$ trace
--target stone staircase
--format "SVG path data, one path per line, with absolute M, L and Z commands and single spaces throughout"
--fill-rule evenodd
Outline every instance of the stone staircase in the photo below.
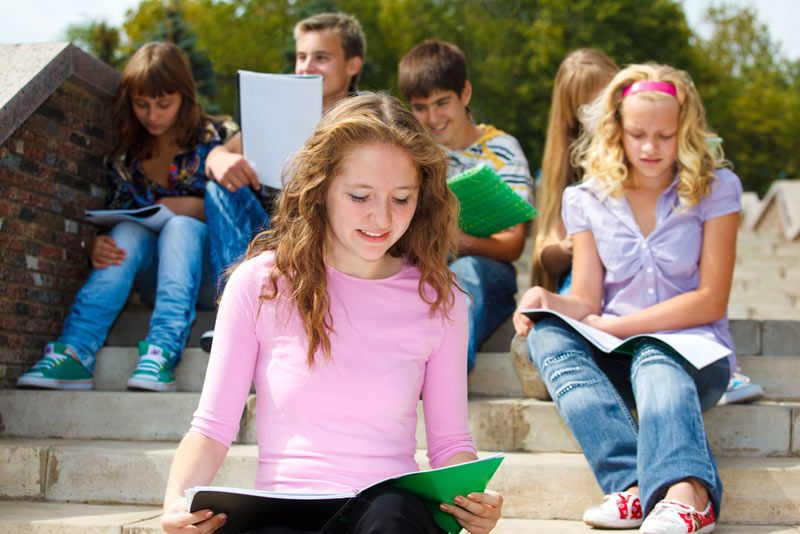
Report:
M 146 328 L 147 310 L 132 308 L 123 314 L 98 357 L 94 392 L 0 390 L 0 533 L 46 532 L 152 534 L 160 531 L 157 518 L 171 459 L 197 405 L 208 356 L 197 347 L 197 338 L 213 321 L 212 314 L 200 312 L 178 373 L 178 393 L 150 393 L 125 391 L 125 383 L 137 359 L 133 346 Z M 764 314 L 778 308 L 762 306 L 754 281 L 785 280 L 795 258 L 786 246 L 750 236 L 740 239 L 740 263 L 736 269 L 747 269 L 759 255 L 782 276 L 763 270 L 764 277 L 737 274 L 731 311 L 743 311 L 731 324 L 744 372 L 766 388 L 766 398 L 753 404 L 714 407 L 705 416 L 709 439 L 716 454 L 725 488 L 721 533 L 800 533 L 800 329 L 800 323 L 787 306 L 777 321 Z M 512 362 L 512 351 L 524 351 L 523 341 L 514 338 L 510 323 L 506 323 L 485 343 L 469 382 L 469 424 L 480 451 L 506 451 L 506 459 L 490 485 L 505 495 L 504 517 L 495 533 L 589 533 L 580 520 L 584 508 L 600 501 L 602 495 L 575 441 L 562 422 L 553 403 L 527 398 Z M 254 399 L 251 395 L 244 411 L 240 435 L 213 484 L 251 488 L 256 466 Z M 418 462 L 425 465 L 425 434 L 420 420 Z M 519 265 L 521 273 L 527 271 L 527 251 Z M 764 296 L 775 285 L 765 285 Z

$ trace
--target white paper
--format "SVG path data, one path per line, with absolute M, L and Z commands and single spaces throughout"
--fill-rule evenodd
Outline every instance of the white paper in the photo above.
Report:
M 330 493 L 301 493 L 273 492 L 260 490 L 230 487 L 210 486 L 197 486 L 186 489 L 184 493 L 190 510 L 193 497 L 200 491 L 210 491 L 279 499 L 316 500 L 330 499 L 351 498 L 357 495 L 358 492 Z
M 85 212 L 85 216 L 90 222 L 98 224 L 102 226 L 111 227 L 122 221 L 129 221 L 136 222 L 155 232 L 159 232 L 167 221 L 175 215 L 166 205 L 156 204 L 142 208 L 122 210 L 93 210 Z
M 520 310 L 524 315 L 543 313 L 551 314 L 557 316 L 566 322 L 591 343 L 603 352 L 610 353 L 629 340 L 640 338 L 651 338 L 656 339 L 670 346 L 697 369 L 701 369 L 731 353 L 728 348 L 713 340 L 698 334 L 667 333 L 663 334 L 651 333 L 632 336 L 624 340 L 557 312 L 547 309 L 532 308 Z
M 261 183 L 276 188 L 280 188 L 282 171 L 288 159 L 303 146 L 308 137 L 312 134 L 322 116 L 322 76 L 310 76 L 258 73 L 246 71 L 238 71 L 239 96 L 243 150 L 244 156 L 256 172 Z

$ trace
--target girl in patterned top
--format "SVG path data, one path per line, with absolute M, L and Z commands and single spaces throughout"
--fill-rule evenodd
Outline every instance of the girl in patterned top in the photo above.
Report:
M 175 391 L 174 368 L 178 363 L 195 316 L 195 307 L 200 287 L 206 232 L 203 197 L 207 179 L 204 173 L 206 154 L 236 130 L 235 124 L 207 116 L 197 99 L 196 89 L 187 58 L 177 46 L 167 43 L 147 43 L 135 53 L 124 70 L 114 108 L 119 144 L 107 165 L 106 174 L 108 183 L 107 208 L 128 209 L 159 205 L 168 208 L 174 214 L 157 233 L 135 222 L 119 222 L 105 235 L 98 236 L 90 250 L 92 270 L 78 294 L 57 340 L 46 344 L 44 357 L 18 379 L 17 386 L 59 389 L 91 389 L 96 352 L 102 345 L 112 324 L 125 304 L 134 281 L 144 297 L 154 301 L 154 310 L 145 340 L 139 342 L 139 363 L 127 384 L 132 390 Z
M 723 167 L 722 152 L 706 143 L 709 133 L 700 96 L 687 73 L 664 65 L 631 65 L 616 75 L 583 117 L 585 130 L 575 151 L 587 178 L 564 192 L 562 210 L 566 233 L 572 237 L 574 250 L 571 294 L 561 296 L 535 286 L 521 298 L 520 308 L 550 308 L 621 338 L 643 333 L 680 334 L 713 340 L 731 350 L 730 355 L 698 369 L 667 346 L 651 339 L 634 344 L 632 356 L 602 353 L 558 317 L 537 321 L 534 335 L 527 336 L 529 352 L 561 414 L 576 437 L 606 497 L 603 503 L 586 511 L 584 521 L 596 527 L 629 528 L 641 525 L 641 533 L 655 534 L 712 532 L 721 507 L 722 488 L 716 464 L 706 439 L 701 411 L 714 405 L 724 391 L 735 359 L 726 316 L 734 263 L 741 190 L 740 178 Z M 519 334 L 527 335 L 532 322 L 517 311 L 514 323 Z

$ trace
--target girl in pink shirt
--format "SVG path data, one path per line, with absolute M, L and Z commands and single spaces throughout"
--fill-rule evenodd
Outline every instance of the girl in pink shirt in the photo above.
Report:
M 329 112 L 293 162 L 271 230 L 259 235 L 251 244 L 245 260 L 233 269 L 220 303 L 212 350 L 201 399 L 189 432 L 176 451 L 166 491 L 162 527 L 169 533 L 193 525 L 208 533 L 223 525 L 227 518 L 208 509 L 188 514 L 184 489 L 211 483 L 238 432 L 241 415 L 253 381 L 256 387 L 258 447 L 257 489 L 286 492 L 338 493 L 358 491 L 386 477 L 418 469 L 414 460 L 417 400 L 423 399 L 430 465 L 440 467 L 477 459 L 467 426 L 465 361 L 467 340 L 466 307 L 446 263 L 454 248 L 456 208 L 446 183 L 447 157 L 396 98 L 370 93 L 344 100 Z M 384 490 L 362 494 L 352 506 L 347 532 L 440 532 L 419 499 L 408 492 Z M 503 497 L 487 489 L 441 505 L 472 533 L 490 532 L 500 516 Z M 266 520 L 262 532 L 297 532 Z

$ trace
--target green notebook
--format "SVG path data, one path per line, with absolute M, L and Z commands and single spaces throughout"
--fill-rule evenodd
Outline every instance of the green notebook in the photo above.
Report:
M 233 534 L 254 529 L 263 526 L 266 517 L 274 523 L 302 530 L 318 531 L 347 516 L 348 509 L 360 492 L 329 494 L 318 494 L 280 493 L 234 488 L 202 486 L 185 490 L 190 512 L 208 508 L 228 515 L 228 522 L 218 530 L 218 534 Z M 488 483 L 504 458 L 501 453 L 487 458 L 432 470 L 413 472 L 384 479 L 363 490 L 384 486 L 398 487 L 412 492 L 421 499 L 437 524 L 450 534 L 461 532 L 461 527 L 452 515 L 441 511 L 438 505 L 443 502 L 452 503 L 455 496 L 484 491 Z M 308 507 L 309 502 L 314 502 L 314 506 Z
M 459 225 L 464 232 L 474 236 L 485 237 L 517 224 L 531 220 L 537 215 L 536 209 L 523 199 L 487 165 L 481 164 L 448 179 L 448 185 L 460 202 Z
M 454 497 L 459 495 L 464 496 L 472 492 L 481 492 L 485 490 L 490 480 L 504 458 L 501 453 L 493 456 L 469 462 L 432 470 L 415 472 L 390 479 L 379 485 L 388 485 L 407 490 L 420 497 L 436 523 L 449 534 L 461 533 L 462 528 L 451 514 L 441 511 L 439 507 L 440 502 L 452 503 Z

